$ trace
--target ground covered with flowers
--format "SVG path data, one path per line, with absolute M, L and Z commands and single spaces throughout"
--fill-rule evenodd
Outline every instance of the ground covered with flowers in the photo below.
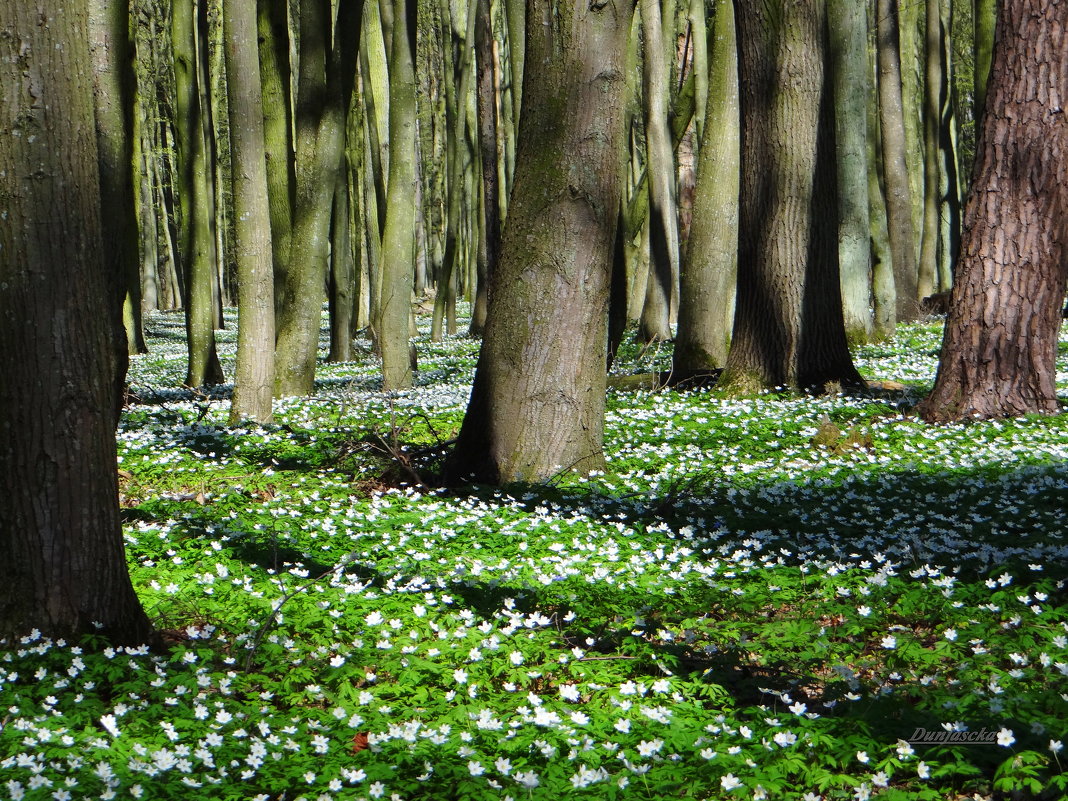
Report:
M 164 313 L 148 320 L 152 353 L 134 359 L 130 373 L 132 399 L 118 432 L 122 500 L 132 580 L 169 647 L 114 650 L 99 642 L 52 642 L 35 633 L 0 646 L 0 799 L 664 799 L 922 799 L 1064 797 L 1068 698 L 1068 416 L 929 427 L 911 409 L 934 378 L 938 323 L 902 327 L 893 341 L 861 348 L 855 358 L 864 375 L 906 385 L 866 397 L 799 398 L 775 393 L 733 400 L 710 391 L 610 392 L 605 473 L 580 480 L 564 475 L 546 485 L 444 491 L 420 483 L 461 421 L 478 345 L 470 339 L 421 340 L 417 388 L 388 397 L 378 391 L 377 367 L 364 341 L 358 362 L 322 366 L 315 396 L 277 403 L 275 425 L 229 429 L 226 387 L 206 396 L 178 388 L 185 369 L 181 317 Z M 622 372 L 663 369 L 670 354 L 665 349 L 624 353 Z M 1058 385 L 1068 389 L 1068 339 L 1062 338 Z M 232 376 L 232 329 L 223 336 Z

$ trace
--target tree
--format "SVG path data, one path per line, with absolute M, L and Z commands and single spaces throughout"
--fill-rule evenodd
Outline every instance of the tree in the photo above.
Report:
M 673 372 L 680 377 L 723 366 L 726 362 L 732 321 L 731 297 L 736 278 L 739 169 L 739 131 L 737 53 L 732 0 L 716 0 L 712 32 L 708 93 L 699 158 L 692 224 L 682 271 L 678 326 L 673 355 Z
M 634 5 L 628 0 L 576 0 L 566 5 L 548 0 L 531 0 L 528 6 L 523 117 L 517 151 L 516 171 L 498 269 L 491 277 L 489 312 L 470 402 L 448 469 L 454 478 L 471 477 L 493 483 L 543 480 L 562 470 L 588 471 L 603 465 L 607 300 L 620 196 L 619 152 L 623 139 L 622 121 L 625 49 Z
M 389 175 L 385 225 L 382 241 L 382 282 L 378 337 L 383 366 L 383 389 L 394 390 L 410 387 L 412 383 L 412 365 L 410 353 L 410 327 L 413 284 L 416 204 L 416 90 L 414 72 L 414 46 L 415 0 L 393 0 L 393 18 L 390 54 Z
M 675 288 L 679 273 L 679 241 L 675 161 L 668 121 L 668 109 L 670 97 L 670 72 L 664 41 L 674 42 L 674 19 L 662 19 L 660 0 L 640 0 L 639 8 L 644 36 L 642 82 L 644 105 L 648 186 L 649 266 L 646 291 L 639 327 L 639 339 L 646 342 L 671 340 L 671 306 L 678 293 Z
M 103 206 L 110 211 L 103 219 L 105 241 L 113 243 L 107 253 L 118 289 L 124 296 L 124 320 L 130 353 L 146 353 L 141 316 L 141 289 L 137 217 L 134 197 L 133 156 L 134 75 L 132 68 L 132 46 L 129 33 L 129 3 L 116 0 L 94 0 L 89 4 L 90 24 L 89 32 L 94 72 L 94 90 L 99 166 Z
M 736 4 L 739 44 L 739 69 L 742 142 L 737 304 L 731 348 L 720 384 L 740 392 L 784 386 L 794 389 L 821 389 L 829 384 L 856 385 L 864 383 L 852 364 L 846 341 L 839 282 L 835 146 L 830 92 L 825 86 L 825 2 L 740 0 Z
M 323 300 L 326 286 L 330 226 L 336 177 L 344 147 L 345 114 L 354 82 L 363 0 L 340 0 L 334 16 L 330 0 L 299 0 L 299 64 L 296 94 L 295 129 L 295 196 L 289 260 L 283 282 L 283 304 L 277 319 L 276 366 L 276 396 L 308 395 L 313 390 Z
M 119 302 L 105 263 L 90 54 L 85 32 L 88 21 L 87 0 L 71 0 L 43 13 L 40 3 L 30 0 L 7 2 L 0 28 L 0 187 L 5 213 L 0 216 L 0 471 L 6 485 L 0 496 L 0 552 L 4 553 L 0 606 L 0 638 L 20 636 L 35 628 L 52 637 L 73 637 L 97 631 L 120 643 L 137 644 L 148 640 L 152 630 L 129 581 L 119 518 L 114 430 L 125 368 L 125 346 Z
M 255 0 L 227 0 L 223 7 L 229 103 L 234 213 L 237 258 L 239 303 L 237 365 L 230 421 L 235 424 L 247 418 L 262 423 L 271 421 L 274 384 L 274 345 L 273 258 L 264 133 L 264 124 L 257 38 L 257 18 Z
M 217 353 L 214 332 L 213 274 L 215 270 L 214 201 L 211 178 L 212 170 L 208 139 L 210 108 L 204 101 L 207 76 L 206 55 L 202 29 L 206 26 L 203 7 L 195 0 L 175 0 L 172 12 L 172 38 L 174 55 L 176 151 L 181 217 L 179 252 L 186 278 L 186 323 L 189 357 L 186 384 L 192 387 L 221 383 L 224 379 Z
M 1058 99 L 1068 95 L 1068 0 L 1004 0 L 999 9 L 985 114 L 979 139 L 973 183 L 966 204 L 960 259 L 957 266 L 937 378 L 932 394 L 921 404 L 921 412 L 928 421 L 946 421 L 974 417 L 992 418 L 1058 411 L 1055 383 L 1055 359 L 1068 262 L 1068 129 Z
M 872 337 L 873 323 L 871 308 L 871 262 L 869 196 L 867 169 L 867 123 L 868 97 L 871 81 L 867 58 L 867 17 L 865 7 L 856 0 L 828 0 L 828 10 L 836 22 L 828 26 L 835 107 L 835 131 L 837 147 L 837 172 L 839 207 L 838 243 L 843 307 L 847 336 L 853 342 L 866 342 Z

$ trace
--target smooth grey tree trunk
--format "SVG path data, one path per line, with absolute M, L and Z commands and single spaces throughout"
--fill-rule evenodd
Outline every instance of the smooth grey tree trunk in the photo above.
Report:
M 273 415 L 275 317 L 273 296 L 274 278 L 271 217 L 270 213 L 260 70 L 257 37 L 256 0 L 228 0 L 223 6 L 230 138 L 232 165 L 231 169 L 238 280 L 238 328 L 237 361 L 230 419 L 232 426 L 246 420 L 268 424 Z
M 864 7 L 856 0 L 829 0 L 828 12 L 834 22 L 828 26 L 834 99 L 839 214 L 838 239 L 841 290 L 847 339 L 854 344 L 871 339 L 873 327 L 871 304 L 871 260 L 867 160 L 867 123 L 869 87 L 871 83 L 867 60 L 867 16 Z

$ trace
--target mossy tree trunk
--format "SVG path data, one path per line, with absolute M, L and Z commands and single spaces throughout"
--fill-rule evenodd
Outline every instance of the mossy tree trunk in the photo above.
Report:
M 186 385 L 196 387 L 221 383 L 224 379 L 217 353 L 214 332 L 215 316 L 213 290 L 215 267 L 215 238 L 208 136 L 210 111 L 203 103 L 202 85 L 206 78 L 205 44 L 199 37 L 197 17 L 202 11 L 198 0 L 175 0 L 172 12 L 172 39 L 176 95 L 175 102 L 176 154 L 181 221 L 178 250 L 186 278 L 185 307 L 189 355 Z
M 882 158 L 889 236 L 895 283 L 897 322 L 916 319 L 920 311 L 917 293 L 916 237 L 912 217 L 912 204 L 906 153 L 906 139 L 904 109 L 902 99 L 902 71 L 897 18 L 898 0 L 877 0 L 876 9 L 879 107 L 882 147 Z
M 237 364 L 230 415 L 231 425 L 248 419 L 265 424 L 271 420 L 274 385 L 274 272 L 261 84 L 257 36 L 257 18 L 255 0 L 228 0 L 223 6 L 230 138 L 232 165 L 231 170 L 239 295 Z
M 285 305 L 285 278 L 289 265 L 295 185 L 291 127 L 289 31 L 286 5 L 276 0 L 257 0 L 258 49 L 263 116 L 263 127 L 267 168 L 267 190 L 271 222 L 272 266 L 274 277 L 274 300 L 276 317 Z
M 855 0 L 829 0 L 828 9 L 832 22 L 828 25 L 832 76 L 835 104 L 835 124 L 839 214 L 838 243 L 843 311 L 848 340 L 857 344 L 871 339 L 873 327 L 871 307 L 871 249 L 869 239 L 869 209 L 867 163 L 867 126 L 868 98 L 871 81 L 867 61 L 867 17 L 865 8 Z
M 585 473 L 603 465 L 607 301 L 610 270 L 620 198 L 619 151 L 623 142 L 622 119 L 625 51 L 633 5 L 625 0 L 532 0 L 528 5 L 523 120 L 518 147 L 515 181 L 498 271 L 492 276 L 490 310 L 468 410 L 448 468 L 452 476 L 496 483 L 545 480 L 563 469 Z
M 673 358 L 673 369 L 679 376 L 725 366 L 733 316 L 732 298 L 737 272 L 737 239 L 740 142 L 737 59 L 733 0 L 716 0 L 712 34 L 707 104 L 702 128 L 704 133 L 700 147 L 693 220 L 681 276 L 679 319 Z
M 341 0 L 334 18 L 329 0 L 300 0 L 299 67 L 297 85 L 295 155 L 296 192 L 289 264 L 285 278 L 284 304 L 277 321 L 276 366 L 276 397 L 310 394 L 313 389 L 328 262 L 330 224 L 336 178 L 344 147 L 345 115 L 354 80 L 362 9 L 362 0 Z
M 665 30 L 673 30 L 674 20 L 661 19 L 661 0 L 640 0 L 639 6 L 644 40 L 643 57 L 643 88 L 649 204 L 647 222 L 649 227 L 650 261 L 645 298 L 638 330 L 639 340 L 646 342 L 671 340 L 671 304 L 679 274 L 679 237 L 676 196 L 674 151 L 668 124 L 668 109 L 670 97 L 670 70 L 665 51 Z
M 1000 4 L 986 107 L 979 139 L 973 185 L 966 203 L 961 256 L 956 272 L 935 388 L 921 406 L 923 417 L 932 421 L 1006 417 L 1058 411 L 1055 364 L 1068 264 L 1068 129 L 1062 113 L 1051 113 L 1050 98 L 1068 98 L 1068 3 L 1063 0 L 1005 0 Z
M 387 192 L 385 225 L 382 241 L 381 297 L 378 330 L 383 376 L 383 389 L 389 391 L 411 387 L 413 368 L 410 349 L 410 327 L 414 271 L 415 224 L 417 210 L 416 197 L 416 91 L 413 60 L 414 50 L 409 33 L 414 35 L 415 0 L 394 0 L 392 19 L 392 41 L 390 49 L 389 174 Z
M 103 239 L 100 176 L 95 125 L 92 64 L 86 32 L 89 18 L 86 0 L 70 0 L 49 9 L 45 17 L 37 0 L 8 0 L 0 26 L 0 148 L 0 197 L 5 199 L 0 221 L 0 388 L 0 471 L 5 485 L 0 497 L 0 550 L 3 554 L 3 581 L 0 587 L 0 638 L 11 642 L 35 629 L 52 638 L 75 640 L 86 634 L 103 635 L 120 644 L 135 645 L 149 640 L 152 629 L 129 580 L 119 517 L 115 435 L 126 363 L 120 304 Z
M 855 385 L 864 383 L 853 366 L 846 342 L 839 282 L 834 124 L 831 93 L 826 80 L 826 2 L 740 0 L 736 5 L 738 17 L 742 160 L 740 203 L 738 296 L 731 347 L 721 384 L 737 392 L 752 392 L 762 388 L 821 389 L 829 384 Z
M 98 155 L 103 205 L 108 211 L 103 220 L 105 240 L 110 243 L 107 253 L 112 268 L 114 289 L 122 295 L 125 327 L 129 354 L 147 352 L 143 332 L 141 314 L 141 288 L 137 216 L 134 188 L 133 158 L 134 106 L 134 80 L 128 3 L 111 0 L 93 0 L 89 5 L 89 36 L 93 67 Z

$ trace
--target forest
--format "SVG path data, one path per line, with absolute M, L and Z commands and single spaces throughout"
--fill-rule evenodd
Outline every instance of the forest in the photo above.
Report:
M 1068 425 L 1068 333 L 1062 327 L 1068 267 L 1068 2 L 1061 0 L 149 0 L 8 0 L 0 17 L 0 505 L 0 796 L 15 799 L 668 799 L 1068 799 L 1061 757 L 1068 713 Z

